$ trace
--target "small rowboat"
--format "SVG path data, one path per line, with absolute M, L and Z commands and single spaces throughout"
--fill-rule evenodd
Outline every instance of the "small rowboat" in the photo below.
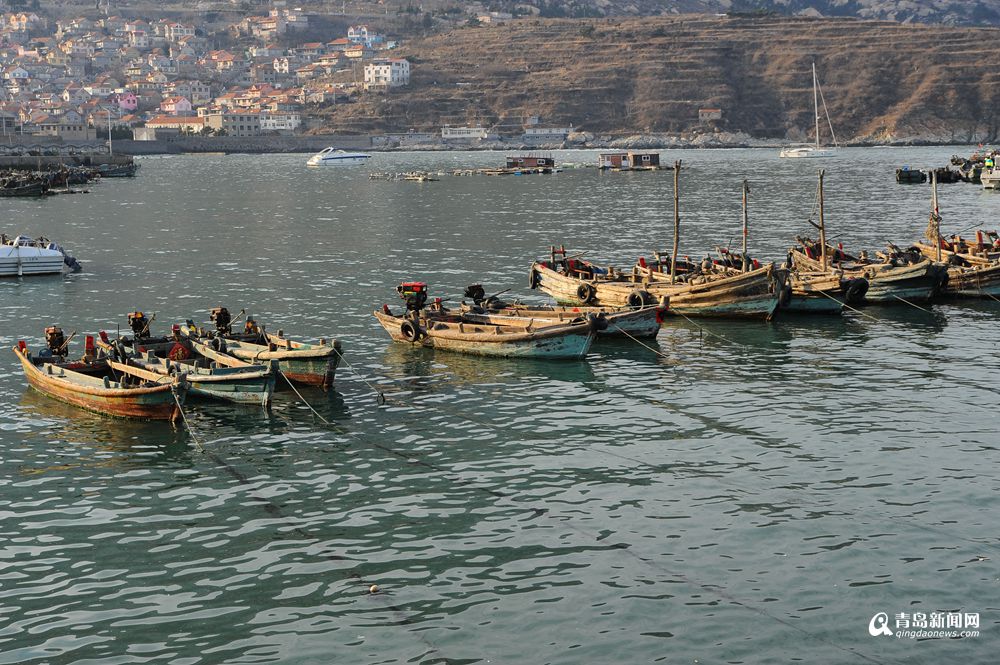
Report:
M 322 340 L 317 344 L 298 342 L 284 337 L 282 333 L 275 335 L 258 329 L 258 333 L 222 335 L 212 338 L 219 340 L 217 350 L 248 363 L 267 363 L 274 360 L 279 362 L 279 372 L 286 380 L 296 383 L 321 387 L 326 390 L 332 387 L 342 353 L 340 340 L 329 342 Z M 182 333 L 195 340 L 201 339 L 203 343 L 207 336 L 190 321 L 180 328 Z
M 789 280 L 791 285 L 791 297 L 784 309 L 790 312 L 803 313 L 823 313 L 838 314 L 842 312 L 845 304 L 852 305 L 863 304 L 865 295 L 868 289 L 868 280 L 862 277 L 845 278 L 839 271 L 791 271 Z
M 771 264 L 746 272 L 724 272 L 716 274 L 686 275 L 671 284 L 669 273 L 636 266 L 628 272 L 598 266 L 586 261 L 565 258 L 557 261 L 532 263 L 530 274 L 530 286 L 547 292 L 561 304 L 577 304 L 611 306 L 646 306 L 665 296 L 669 301 L 669 312 L 686 316 L 771 319 L 784 293 L 787 273 Z
M 581 317 L 570 322 L 557 322 L 515 317 L 504 318 L 503 323 L 480 323 L 464 321 L 461 315 L 431 312 L 422 313 L 410 312 L 406 315 L 395 315 L 384 305 L 383 310 L 372 313 L 394 341 L 451 351 L 484 356 L 556 359 L 580 359 L 587 354 L 596 335 L 598 324 L 597 316 Z
M 890 253 L 877 260 L 851 256 L 842 250 L 827 245 L 828 264 L 848 278 L 865 278 L 869 284 L 865 297 L 865 302 L 892 303 L 902 300 L 915 301 L 927 301 L 937 294 L 947 278 L 946 267 L 923 257 L 917 252 L 899 252 L 897 248 L 890 247 Z M 809 241 L 800 238 L 803 248 L 792 248 L 789 253 L 794 267 L 798 270 L 812 272 L 823 272 L 822 262 L 814 257 L 819 254 L 819 248 Z
M 977 231 L 977 239 L 975 243 L 958 238 L 950 242 L 941 241 L 941 259 L 946 262 L 948 279 L 941 292 L 944 296 L 965 297 L 1000 297 L 1000 257 L 996 243 L 1000 242 L 995 232 Z M 926 257 L 934 260 L 937 256 L 937 250 L 932 244 L 915 243 L 915 247 Z M 984 235 L 990 238 L 991 242 L 984 242 Z
M 607 323 L 607 328 L 598 331 L 598 337 L 626 335 L 639 338 L 654 337 L 658 334 L 662 319 L 668 309 L 664 306 L 656 305 L 637 308 L 630 308 L 574 306 L 531 306 L 516 302 L 510 303 L 491 303 L 487 301 L 479 305 L 462 304 L 460 309 L 463 319 L 473 322 L 504 324 L 511 318 L 536 320 L 536 325 L 544 325 L 554 323 L 568 323 L 589 315 L 603 317 Z
M 276 361 L 272 361 L 272 365 L 252 365 L 223 354 L 213 358 L 202 351 L 200 342 L 191 341 L 192 345 L 203 358 L 177 361 L 159 357 L 150 349 L 143 355 L 137 355 L 124 360 L 126 364 L 159 377 L 171 377 L 179 373 L 186 373 L 190 386 L 190 393 L 197 396 L 246 404 L 259 404 L 266 409 L 270 405 L 277 375 Z
M 72 361 L 64 361 L 58 356 L 33 356 L 22 341 L 13 349 L 31 386 L 45 395 L 87 410 L 110 416 L 151 420 L 177 420 L 180 416 L 180 409 L 190 385 L 184 373 L 168 377 L 151 375 L 143 370 L 107 359 Z

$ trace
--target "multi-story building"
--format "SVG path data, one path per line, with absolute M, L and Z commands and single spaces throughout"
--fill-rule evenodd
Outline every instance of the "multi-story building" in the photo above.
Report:
M 376 60 L 366 65 L 364 71 L 364 89 L 383 89 L 394 88 L 408 85 L 410 81 L 410 64 L 406 59 L 398 58 Z

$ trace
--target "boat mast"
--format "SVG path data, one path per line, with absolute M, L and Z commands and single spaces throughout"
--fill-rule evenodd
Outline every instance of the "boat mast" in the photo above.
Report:
M 819 211 L 819 229 L 821 249 L 821 261 L 822 271 L 826 272 L 828 267 L 827 260 L 827 251 L 825 227 L 824 216 L 824 198 L 823 183 L 825 171 L 821 168 L 819 174 L 819 187 L 818 191 Z
M 820 149 L 820 118 L 818 110 L 818 84 L 815 65 L 815 61 L 812 64 L 813 85 L 814 91 L 814 107 L 815 129 L 815 136 L 816 148 Z
M 931 174 L 932 194 L 932 201 L 931 224 L 933 230 L 934 236 L 933 240 L 936 248 L 936 261 L 941 263 L 942 259 L 940 224 L 941 219 L 939 213 L 937 189 L 937 174 L 936 170 L 932 170 Z
M 744 179 L 742 185 L 742 248 L 743 270 L 748 270 L 749 264 L 747 253 L 748 233 L 748 196 L 749 192 L 748 181 Z
M 113 156 L 112 134 L 111 115 L 111 111 L 109 108 L 108 113 L 108 138 L 109 156 Z
M 679 211 L 679 174 L 681 167 L 681 160 L 676 160 L 674 167 L 674 223 L 673 246 L 671 262 L 670 283 L 674 284 L 676 276 L 676 264 L 679 247 L 679 226 L 680 222 Z

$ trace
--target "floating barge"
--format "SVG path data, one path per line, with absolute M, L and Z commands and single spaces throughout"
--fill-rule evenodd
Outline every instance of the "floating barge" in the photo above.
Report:
M 617 152 L 612 153 L 600 153 L 598 160 L 598 168 L 603 171 L 607 170 L 614 171 L 652 171 L 661 169 L 659 153 Z

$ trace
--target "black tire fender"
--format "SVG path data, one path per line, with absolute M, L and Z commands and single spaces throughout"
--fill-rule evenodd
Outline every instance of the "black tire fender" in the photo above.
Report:
M 629 294 L 627 298 L 627 305 L 634 308 L 639 308 L 644 307 L 652 303 L 653 299 L 652 295 L 647 291 L 640 289 L 636 289 Z
M 400 325 L 400 333 L 405 340 L 412 343 L 418 342 L 422 335 L 418 326 L 411 321 L 405 319 Z
M 580 301 L 585 304 L 589 304 L 594 300 L 596 293 L 595 287 L 590 284 L 584 283 L 579 285 L 577 292 L 577 296 Z

